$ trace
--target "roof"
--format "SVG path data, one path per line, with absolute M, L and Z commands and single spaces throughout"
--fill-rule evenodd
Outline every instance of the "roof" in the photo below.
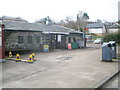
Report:
M 38 23 L 32 23 L 24 22 L 20 22 L 16 21 L 18 22 L 14 21 L 4 21 L 1 23 L 5 24 L 5 30 L 19 30 L 23 31 L 21 30 L 26 31 L 38 31 L 50 33 L 51 32 L 55 33 L 59 32 L 60 35 L 60 33 L 64 33 L 77 32 L 72 29 L 57 25 L 50 25 Z M 77 33 L 81 33 L 83 32 L 79 32 Z
M 120 28 L 120 25 L 106 25 L 106 28 L 109 29 L 115 29 Z
M 94 23 L 92 24 L 88 24 L 87 23 L 86 28 L 103 28 L 104 24 L 102 23 Z
M 10 20 L 15 21 L 19 21 L 26 22 L 28 21 L 20 17 L 14 17 L 6 16 L 2 16 L 1 18 L 0 16 L 0 20 L 7 20 L 12 21 Z

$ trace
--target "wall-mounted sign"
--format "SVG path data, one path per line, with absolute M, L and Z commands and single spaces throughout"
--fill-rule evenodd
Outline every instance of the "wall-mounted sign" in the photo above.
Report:
M 61 42 L 61 35 L 58 35 L 58 42 Z
M 44 51 L 49 51 L 49 45 L 44 45 Z

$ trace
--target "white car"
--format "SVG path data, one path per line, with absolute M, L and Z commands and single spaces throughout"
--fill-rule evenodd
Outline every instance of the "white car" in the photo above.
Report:
M 99 38 L 95 40 L 94 43 L 95 44 L 101 44 L 102 43 L 102 39 L 100 38 Z

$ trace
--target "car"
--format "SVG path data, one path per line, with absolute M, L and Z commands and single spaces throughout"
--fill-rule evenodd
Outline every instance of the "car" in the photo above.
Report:
M 95 39 L 93 43 L 96 44 L 102 44 L 102 39 L 101 38 L 97 38 L 96 41 Z

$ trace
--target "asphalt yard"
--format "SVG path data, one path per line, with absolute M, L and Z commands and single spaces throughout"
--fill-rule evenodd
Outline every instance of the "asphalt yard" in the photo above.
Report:
M 53 51 L 49 52 L 39 52 L 35 53 L 35 58 L 37 59 L 33 64 L 22 62 L 17 62 L 9 60 L 2 64 L 2 87 L 5 88 L 93 88 L 103 80 L 110 75 L 117 71 L 118 71 L 118 60 L 116 59 L 113 60 L 113 62 L 101 62 L 102 58 L 102 52 L 101 48 L 97 46 L 98 47 L 89 47 L 81 49 L 67 50 L 61 50 L 57 49 Z M 30 54 L 25 54 L 20 57 L 27 60 Z

